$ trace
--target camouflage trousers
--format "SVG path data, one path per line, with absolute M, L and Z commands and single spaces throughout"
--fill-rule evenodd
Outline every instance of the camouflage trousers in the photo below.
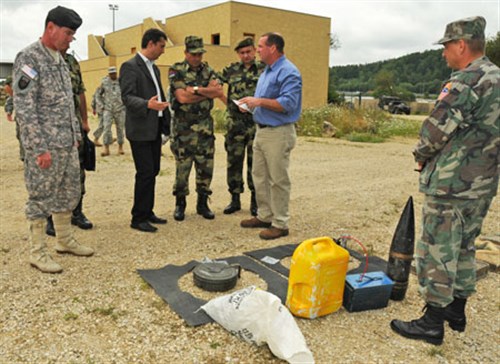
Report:
M 36 164 L 37 155 L 31 150 L 25 150 L 24 171 L 25 182 L 28 193 L 28 200 L 26 206 L 26 216 L 28 220 L 40 219 L 44 219 L 53 213 L 72 211 L 77 205 L 81 198 L 80 177 L 80 164 L 78 158 L 78 153 L 75 147 L 53 150 L 50 151 L 52 162 L 51 166 L 46 169 L 42 169 Z
M 252 170 L 253 150 L 252 146 L 255 135 L 256 126 L 251 117 L 243 119 L 231 117 L 228 117 L 228 130 L 225 136 L 225 149 L 227 153 L 227 179 L 228 191 L 231 193 L 244 193 L 243 169 L 245 156 L 247 156 L 247 183 L 250 191 L 255 191 L 252 176 Z
M 19 152 L 20 160 L 23 161 L 24 161 L 25 156 L 25 152 L 21 142 L 20 133 L 20 129 L 19 125 L 16 120 L 16 137 L 19 143 Z
M 95 139 L 99 139 L 102 135 L 104 131 L 103 117 L 103 113 L 98 113 L 97 115 L 99 120 L 98 127 L 94 130 L 93 134 Z
M 193 132 L 188 135 L 175 135 L 171 141 L 171 149 L 176 161 L 176 177 L 173 188 L 173 194 L 176 196 L 185 196 L 189 194 L 189 176 L 194 162 L 196 177 L 196 189 L 197 193 L 203 193 L 209 195 L 212 193 L 210 187 L 213 175 L 214 164 L 215 138 L 213 134 L 206 134 Z
M 103 114 L 103 131 L 104 135 L 103 140 L 104 145 L 108 145 L 112 144 L 113 140 L 112 132 L 111 127 L 114 119 L 115 122 L 117 139 L 118 144 L 121 145 L 124 143 L 125 116 L 125 109 L 121 109 L 119 110 L 105 110 Z
M 466 200 L 443 198 L 426 195 L 424 200 L 421 237 L 417 243 L 415 256 L 417 273 L 419 282 L 419 291 L 427 303 L 431 303 L 439 307 L 445 307 L 453 301 L 454 297 L 467 298 L 475 292 L 476 273 L 475 268 L 475 250 L 474 243 L 475 239 L 480 233 L 483 221 L 487 213 L 492 200 L 492 196 L 471 200 Z

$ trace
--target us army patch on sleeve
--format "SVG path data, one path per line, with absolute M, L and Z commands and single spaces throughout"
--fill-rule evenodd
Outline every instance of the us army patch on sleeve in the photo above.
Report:
M 24 90 L 30 85 L 31 81 L 35 79 L 37 77 L 38 73 L 35 69 L 32 68 L 27 65 L 24 65 L 21 70 L 22 70 L 22 73 L 20 77 L 17 82 L 18 89 L 20 90 Z
M 442 100 L 444 97 L 448 95 L 452 86 L 451 82 L 450 82 L 446 84 L 441 91 L 441 92 L 438 97 L 438 101 Z

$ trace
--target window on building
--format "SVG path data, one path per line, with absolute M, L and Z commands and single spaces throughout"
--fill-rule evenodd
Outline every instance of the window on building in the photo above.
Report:
M 220 33 L 215 33 L 217 34 L 212 34 L 211 37 L 211 44 L 216 45 L 220 45 Z
M 135 54 L 136 52 L 136 47 L 132 47 L 131 50 L 131 54 Z
M 253 38 L 251 39 L 255 40 L 255 34 L 253 33 L 243 33 L 243 38 Z

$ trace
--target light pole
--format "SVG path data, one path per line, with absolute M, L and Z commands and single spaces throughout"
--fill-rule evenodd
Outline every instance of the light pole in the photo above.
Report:
M 117 11 L 119 10 L 119 6 L 115 4 L 109 4 L 109 11 L 110 9 L 113 13 L 113 33 L 115 30 L 115 11 Z

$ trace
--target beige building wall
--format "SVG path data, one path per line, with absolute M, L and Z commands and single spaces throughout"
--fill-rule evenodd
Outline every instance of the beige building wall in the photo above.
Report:
M 261 34 L 271 31 L 279 32 L 285 38 L 285 54 L 299 69 L 303 78 L 303 108 L 327 104 L 330 18 L 316 16 L 231 1 L 165 19 L 164 23 L 152 18 L 144 19 L 143 23 L 101 36 L 89 35 L 89 59 L 80 63 L 89 101 L 110 66 L 115 66 L 119 69 L 122 63 L 133 57 L 136 52 L 140 51 L 142 34 L 149 28 L 155 27 L 165 31 L 169 39 L 165 52 L 156 62 L 161 72 L 165 92 L 168 87 L 168 71 L 171 64 L 184 60 L 184 38 L 188 35 L 203 36 L 206 52 L 203 59 L 218 72 L 228 64 L 238 60 L 234 50 L 235 44 L 245 36 L 254 36 L 256 44 Z M 216 107 L 224 108 L 221 102 L 216 102 Z M 211 44 L 218 39 L 219 45 Z M 102 44 L 106 50 L 108 55 L 103 51 Z

